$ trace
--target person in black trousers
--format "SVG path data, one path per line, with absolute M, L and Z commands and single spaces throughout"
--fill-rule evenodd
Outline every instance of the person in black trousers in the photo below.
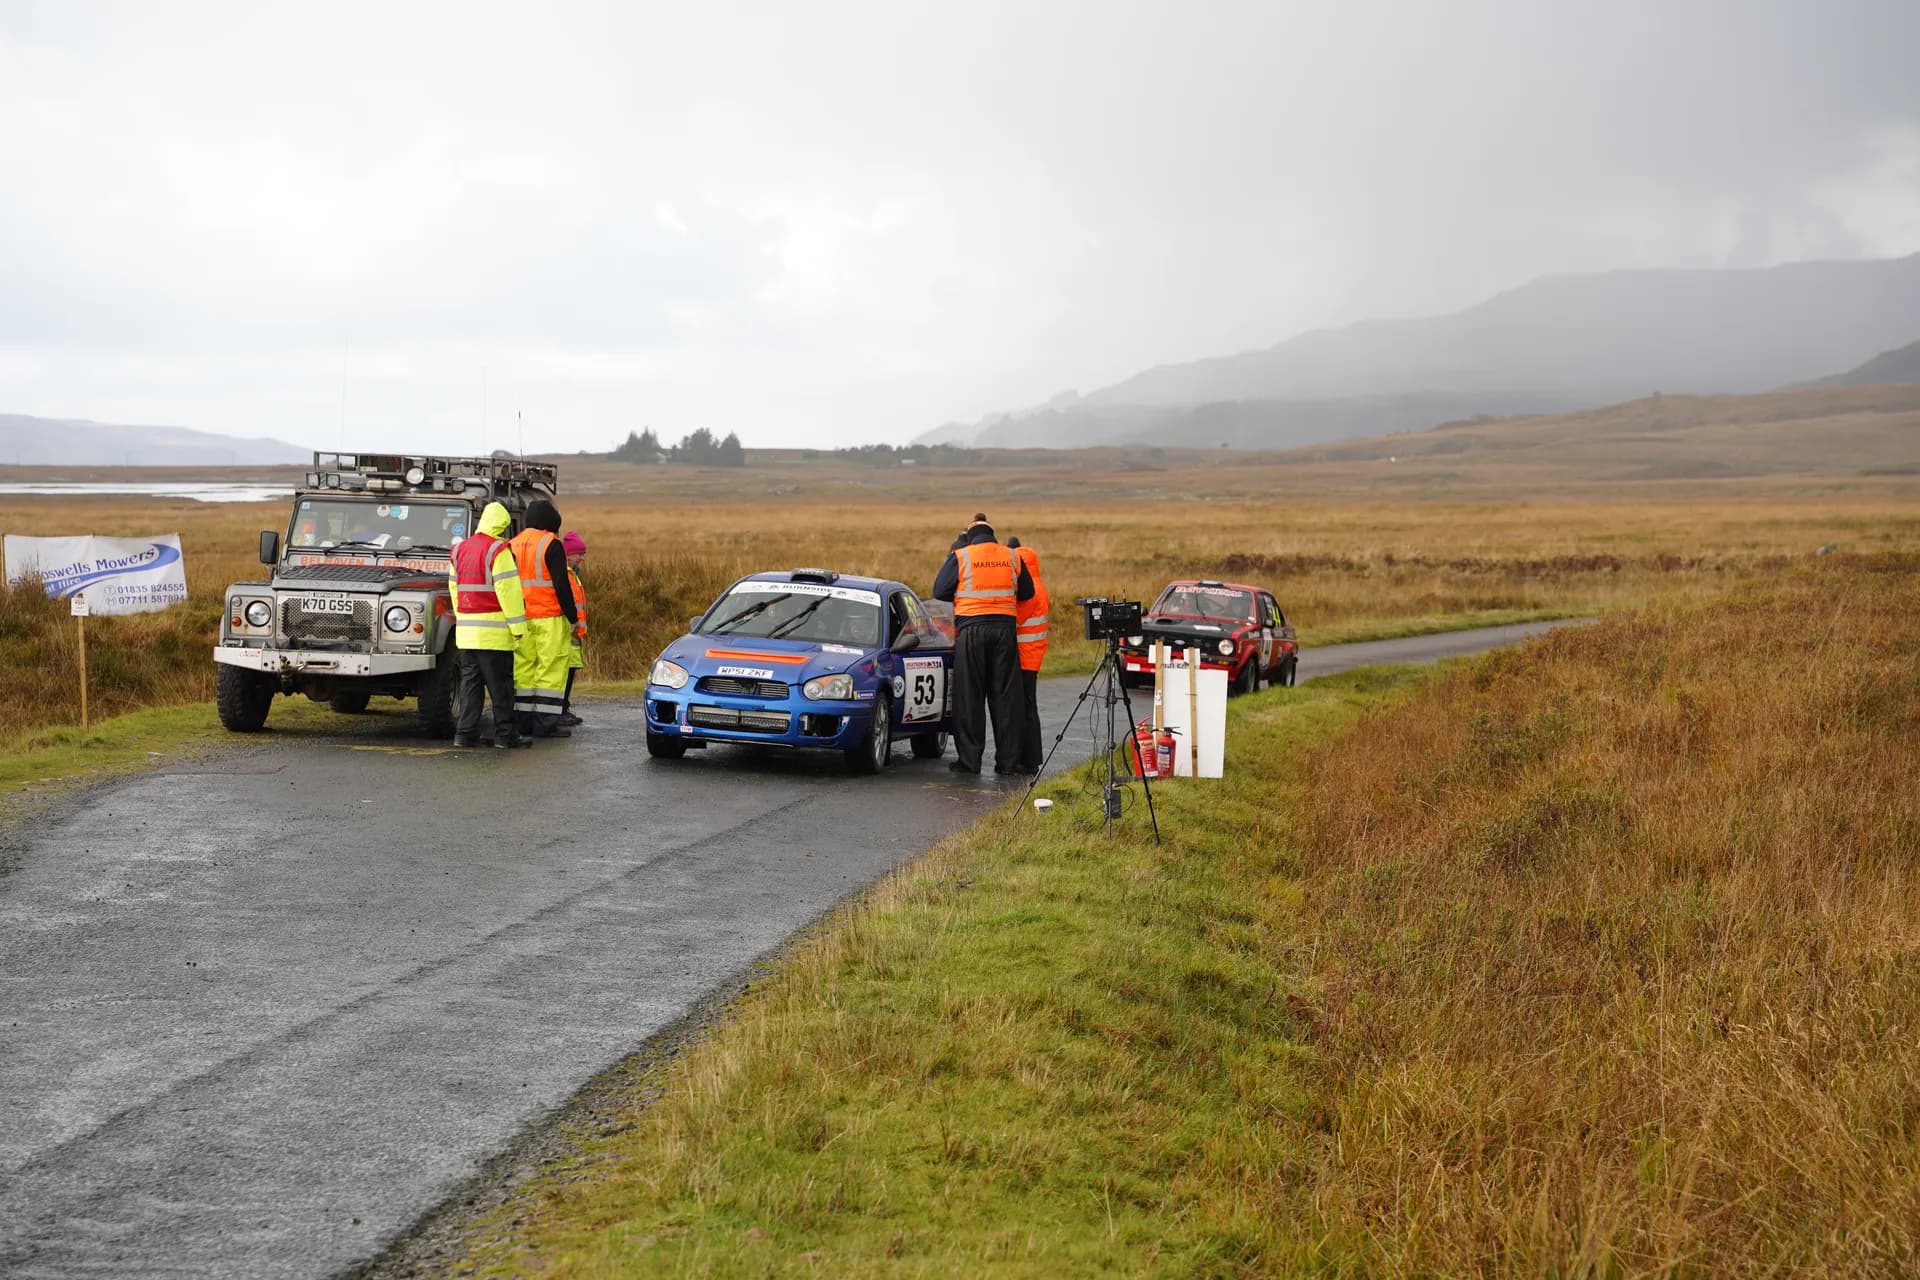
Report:
M 992 719 L 996 774 L 1030 773 L 1022 755 L 1022 734 L 1025 715 L 1016 639 L 1016 612 L 1020 601 L 1030 599 L 1035 591 L 1031 577 L 1009 549 L 999 543 L 983 512 L 967 527 L 965 545 L 950 550 L 936 577 L 931 597 L 954 603 L 956 623 L 953 730 L 957 758 L 949 767 L 958 772 L 978 774 L 982 766 L 989 712 Z

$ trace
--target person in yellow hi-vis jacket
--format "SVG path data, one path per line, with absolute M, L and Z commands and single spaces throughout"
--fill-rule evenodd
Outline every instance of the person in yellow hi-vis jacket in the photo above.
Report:
M 571 530 L 562 535 L 562 543 L 566 558 L 568 579 L 574 596 L 577 612 L 577 621 L 573 631 L 573 642 L 559 724 L 563 727 L 577 727 L 583 720 L 571 711 L 571 694 L 577 672 L 584 667 L 584 641 L 587 633 L 588 611 L 586 590 L 579 575 L 587 551 L 583 535 Z
M 526 629 L 516 646 L 514 667 L 515 707 L 521 733 L 537 737 L 571 737 L 571 731 L 559 726 L 572 647 L 572 629 L 578 624 L 577 609 L 566 570 L 564 549 L 558 535 L 561 515 L 552 503 L 543 499 L 529 503 L 523 529 L 512 541 L 526 613 Z
M 462 667 L 454 745 L 463 748 L 480 747 L 479 726 L 482 705 L 489 697 L 493 703 L 494 747 L 507 748 L 530 745 L 518 733 L 513 687 L 515 648 L 528 626 L 516 560 L 504 536 L 512 521 L 504 505 L 493 501 L 484 508 L 475 533 L 461 540 L 452 552 L 449 578 L 455 618 L 455 643 Z

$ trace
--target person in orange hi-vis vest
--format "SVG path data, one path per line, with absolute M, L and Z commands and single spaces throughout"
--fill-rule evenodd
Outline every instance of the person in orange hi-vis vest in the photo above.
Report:
M 578 625 L 577 608 L 567 573 L 564 548 L 559 536 L 560 514 L 552 502 L 539 498 L 528 505 L 523 530 L 510 541 L 518 569 L 526 613 L 526 630 L 515 648 L 514 679 L 515 709 L 522 733 L 541 738 L 570 737 L 572 732 L 558 725 L 564 699 L 574 627 Z
M 1016 633 L 1024 706 L 1024 719 L 1021 740 L 1022 772 L 1038 774 L 1044 759 L 1041 726 L 1037 702 L 1037 681 L 1048 647 L 1050 602 L 1036 549 L 1023 545 L 1019 537 L 1010 537 L 1005 545 L 1014 552 L 1020 565 L 1032 579 L 1034 591 L 1033 597 L 1019 602 L 1016 612 Z
M 577 672 L 584 667 L 584 641 L 587 635 L 588 619 L 587 595 L 580 575 L 586 552 L 586 544 L 582 535 L 576 531 L 569 530 L 561 537 L 567 565 L 567 574 L 576 604 L 577 616 L 559 723 L 564 729 L 581 725 L 582 719 L 571 711 L 571 694 Z
M 948 766 L 957 772 L 975 774 L 981 771 L 989 710 L 991 714 L 996 774 L 1029 774 L 1022 756 L 1021 738 L 1025 717 L 1016 635 L 1016 618 L 1020 604 L 1035 595 L 1032 577 L 1010 549 L 1000 544 L 984 513 L 976 513 L 966 532 L 966 544 L 949 551 L 935 579 L 931 597 L 954 604 L 955 632 L 953 733 L 957 759 Z

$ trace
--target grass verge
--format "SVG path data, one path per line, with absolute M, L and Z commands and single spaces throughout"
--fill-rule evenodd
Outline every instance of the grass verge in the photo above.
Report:
M 1053 816 L 1006 811 L 939 847 L 836 916 L 683 1058 L 646 1076 L 660 1099 L 530 1181 L 475 1226 L 461 1272 L 527 1275 L 1379 1274 L 1913 1274 L 1920 1250 L 1920 896 L 1913 888 L 1920 858 L 1920 564 L 1890 557 L 1607 620 L 1442 673 L 1374 670 L 1243 700 L 1233 708 L 1232 774 L 1220 784 L 1161 788 L 1166 846 L 1101 836 L 1070 782 Z M 1783 668 L 1781 636 L 1802 659 Z
M 577 1166 L 553 1170 L 481 1226 L 473 1263 L 490 1275 L 1083 1274 L 1105 1271 L 1233 1272 L 1272 1257 L 1274 1228 L 1257 1196 L 1214 1194 L 1219 1185 L 1247 1186 L 1304 1154 L 1275 1121 L 1307 1115 L 1303 1045 L 1288 1009 L 1300 989 L 1271 963 L 1297 895 L 1273 875 L 1284 835 L 1268 793 L 1288 787 L 1298 756 L 1375 707 L 1433 679 L 1428 670 L 1375 668 L 1260 696 L 1235 706 L 1233 774 L 1217 785 L 1169 784 L 1156 792 L 1167 844 L 1144 843 L 1145 811 L 1129 813 L 1120 839 L 1108 839 L 1075 779 L 1045 789 L 1061 806 L 1047 816 L 1012 808 L 937 847 L 808 940 L 690 1056 L 665 1068 L 665 1094 L 622 1135 L 586 1141 Z

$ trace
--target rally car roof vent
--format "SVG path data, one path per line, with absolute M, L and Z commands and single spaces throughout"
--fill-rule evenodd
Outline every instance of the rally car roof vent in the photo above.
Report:
M 832 584 L 840 576 L 837 572 L 821 568 L 795 568 L 790 573 L 790 580 L 797 582 L 814 582 L 824 584 Z

